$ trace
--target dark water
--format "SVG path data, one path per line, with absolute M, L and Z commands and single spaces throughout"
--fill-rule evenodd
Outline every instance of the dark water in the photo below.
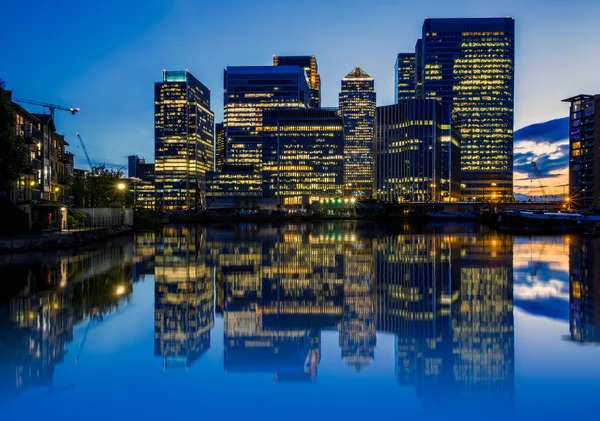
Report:
M 65 420 L 166 419 L 304 419 L 535 419 L 599 418 L 600 369 L 600 240 L 575 237 L 512 237 L 468 225 L 438 225 L 411 232 L 408 226 L 386 231 L 374 225 L 345 222 L 319 225 L 168 227 L 161 233 L 122 238 L 76 253 L 0 256 L 0 419 Z

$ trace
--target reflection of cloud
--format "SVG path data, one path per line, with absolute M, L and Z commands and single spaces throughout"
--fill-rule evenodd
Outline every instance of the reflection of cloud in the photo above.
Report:
M 568 173 L 567 169 L 569 152 L 568 131 L 569 118 L 567 117 L 525 127 L 515 132 L 514 157 L 514 180 L 515 192 L 517 196 L 541 195 L 538 182 L 532 167 L 532 162 L 536 162 L 542 176 L 546 181 L 549 187 L 549 194 L 559 195 L 563 193 L 563 189 L 560 185 L 568 182 Z M 516 197 L 521 200 L 527 197 Z
M 535 300 L 551 298 L 559 298 L 565 300 L 569 300 L 569 294 L 568 287 L 565 292 L 565 284 L 561 281 L 554 279 L 546 282 L 535 280 L 530 285 L 514 285 L 514 296 L 516 299 L 529 300 Z
M 569 302 L 569 264 L 568 253 L 569 241 L 563 237 L 540 237 L 526 238 L 516 238 L 513 251 L 514 289 L 515 306 L 520 308 L 529 313 L 540 317 L 556 319 L 568 319 Z

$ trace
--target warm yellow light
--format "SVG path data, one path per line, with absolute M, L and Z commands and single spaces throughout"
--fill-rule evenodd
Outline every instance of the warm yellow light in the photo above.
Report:
M 31 187 L 35 186 L 36 182 L 35 184 L 35 181 L 31 181 L 30 184 L 30 186 L 33 186 Z
M 116 289 L 115 294 L 119 296 L 124 294 L 126 291 L 126 290 L 125 286 L 121 285 L 118 285 Z
M 54 191 L 57 192 L 59 191 L 59 188 L 57 187 L 55 187 Z
M 124 190 L 125 188 L 125 184 L 123 183 L 119 183 L 117 186 L 118 189 L 120 190 Z
M 567 196 L 564 200 L 566 201 L 564 202 L 569 202 L 570 200 L 569 196 L 568 198 Z
M 354 197 L 350 199 L 351 203 L 354 203 L 352 204 L 356 203 L 356 197 L 355 199 Z

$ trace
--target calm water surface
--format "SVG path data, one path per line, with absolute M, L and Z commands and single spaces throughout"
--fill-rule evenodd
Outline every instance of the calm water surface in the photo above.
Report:
M 512 237 L 469 225 L 432 225 L 415 231 L 403 226 L 392 230 L 365 223 L 342 222 L 311 225 L 238 225 L 202 227 L 167 226 L 160 234 L 140 234 L 133 238 L 121 238 L 80 252 L 0 256 L 0 419 L 65 420 L 170 419 L 308 420 L 313 419 L 506 419 L 600 419 L 600 240 L 575 237 Z

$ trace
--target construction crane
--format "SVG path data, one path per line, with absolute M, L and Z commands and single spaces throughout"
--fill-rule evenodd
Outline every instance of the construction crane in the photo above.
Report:
M 93 169 L 95 166 L 95 165 L 90 156 L 87 149 L 79 132 L 77 132 L 76 135 L 77 136 L 79 140 L 85 155 L 91 171 L 93 171 Z
M 549 197 L 547 190 L 549 188 L 542 176 L 535 161 L 532 161 L 533 170 L 539 184 L 541 193 L 546 203 L 548 202 L 548 195 Z
M 80 108 L 69 108 L 54 104 L 47 103 L 39 101 L 19 98 L 13 98 L 12 101 L 16 102 L 44 107 L 49 109 L 51 117 L 54 119 L 54 110 L 68 111 L 74 114 L 80 111 Z

